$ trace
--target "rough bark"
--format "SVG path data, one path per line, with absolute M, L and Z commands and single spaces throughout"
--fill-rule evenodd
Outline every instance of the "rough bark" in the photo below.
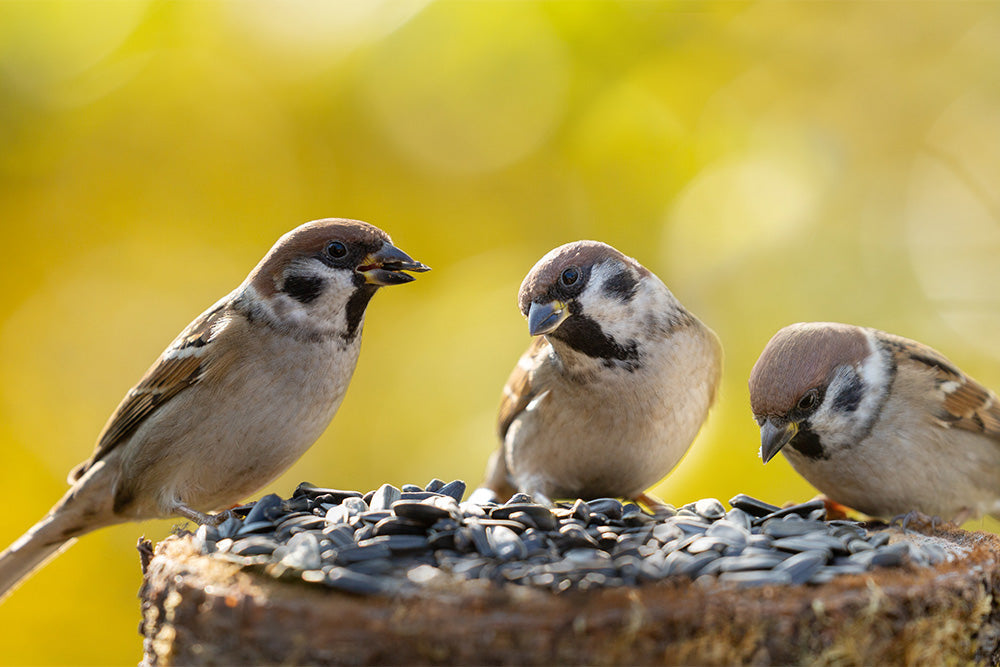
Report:
M 844 576 L 822 586 L 735 588 L 675 581 L 637 587 L 554 594 L 521 586 L 498 586 L 476 581 L 437 583 L 407 597 L 356 597 L 309 584 L 280 581 L 241 570 L 236 565 L 195 553 L 188 537 L 171 537 L 158 545 L 141 589 L 146 665 L 285 664 L 481 664 L 485 665 L 622 664 L 949 664 L 975 662 L 996 664 L 1000 655 L 1000 607 L 996 598 L 1000 587 L 999 540 L 995 535 L 948 530 L 936 534 L 970 551 L 961 560 L 929 568 L 887 568 L 865 575 Z

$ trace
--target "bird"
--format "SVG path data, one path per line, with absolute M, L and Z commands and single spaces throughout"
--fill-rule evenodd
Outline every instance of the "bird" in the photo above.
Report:
M 308 222 L 283 235 L 236 289 L 222 298 L 184 328 L 118 405 L 101 431 L 93 454 L 69 473 L 69 490 L 40 521 L 0 554 L 0 601 L 37 568 L 86 533 L 111 525 L 154 518 L 179 517 L 200 524 L 218 524 L 227 509 L 267 485 L 297 461 L 328 426 L 343 399 L 356 364 L 367 304 L 379 287 L 403 284 L 415 280 L 408 272 L 422 272 L 430 269 L 394 246 L 388 234 L 373 225 L 350 219 L 329 218 Z
M 750 403 L 761 434 L 760 456 L 765 464 L 781 451 L 795 470 L 830 500 L 873 517 L 896 518 L 914 514 L 959 522 L 985 514 L 1000 517 L 1000 406 L 994 393 L 967 375 L 943 355 L 925 344 L 872 328 L 829 322 L 804 322 L 782 328 L 768 341 L 749 376 Z
M 502 502 L 516 492 L 527 493 L 534 501 L 549 505 L 556 499 L 614 497 L 632 499 L 657 509 L 664 503 L 644 491 L 668 474 L 686 453 L 714 403 L 722 367 L 722 346 L 716 334 L 685 308 L 657 276 L 634 259 L 605 243 L 583 240 L 559 246 L 541 258 L 522 281 L 517 301 L 533 341 L 515 366 L 504 388 L 497 423 L 500 445 L 490 456 L 483 484 L 468 498 L 473 502 Z

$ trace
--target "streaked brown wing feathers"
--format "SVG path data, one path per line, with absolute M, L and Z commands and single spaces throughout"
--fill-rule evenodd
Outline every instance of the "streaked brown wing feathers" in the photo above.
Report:
M 1000 405 L 995 394 L 973 379 L 967 376 L 945 357 L 931 348 L 909 340 L 892 336 L 891 341 L 899 353 L 909 360 L 932 368 L 936 374 L 936 386 L 945 394 L 941 412 L 935 416 L 944 426 L 982 433 L 1000 440 Z
M 75 468 L 70 474 L 70 483 L 77 479 L 92 465 L 103 458 L 129 436 L 160 406 L 188 387 L 198 382 L 204 376 L 206 361 L 200 349 L 208 344 L 218 323 L 224 316 L 225 300 L 191 323 L 173 342 L 128 393 L 108 420 L 98 440 L 98 444 L 92 457 Z
M 497 429 L 500 440 L 503 441 L 512 422 L 527 406 L 538 392 L 537 388 L 533 387 L 531 374 L 524 366 L 534 367 L 534 360 L 548 344 L 541 336 L 533 340 L 531 345 L 522 356 L 510 375 L 505 385 L 498 416 Z

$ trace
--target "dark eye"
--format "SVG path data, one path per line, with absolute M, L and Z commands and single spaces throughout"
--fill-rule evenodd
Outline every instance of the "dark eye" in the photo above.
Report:
M 341 259 L 345 257 L 348 251 L 346 245 L 339 241 L 331 241 L 326 247 L 326 252 L 332 259 Z
M 809 391 L 800 398 L 797 404 L 797 409 L 804 412 L 813 411 L 818 405 L 819 401 L 818 392 L 814 389 Z
M 570 286 L 574 284 L 578 281 L 580 272 L 576 267 L 569 267 L 562 272 L 560 276 L 560 282 L 565 286 Z

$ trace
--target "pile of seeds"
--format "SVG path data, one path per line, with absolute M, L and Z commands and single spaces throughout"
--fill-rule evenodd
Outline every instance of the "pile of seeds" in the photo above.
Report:
M 782 509 L 741 494 L 731 499 L 728 512 L 720 501 L 706 498 L 678 509 L 666 508 L 652 515 L 635 504 L 608 498 L 544 507 L 522 493 L 499 505 L 462 502 L 467 485 L 458 480 L 446 484 L 436 479 L 425 487 L 404 484 L 400 490 L 388 484 L 366 494 L 300 485 L 289 500 L 273 494 L 232 511 L 232 516 L 216 527 L 200 526 L 194 540 L 199 550 L 278 577 L 290 577 L 358 594 L 399 593 L 443 576 L 527 585 L 558 591 L 616 586 L 635 586 L 672 577 L 742 585 L 826 583 L 837 576 L 910 563 L 926 567 L 955 557 L 934 541 L 891 541 L 889 531 L 851 521 L 826 521 L 823 502 L 814 501 Z

